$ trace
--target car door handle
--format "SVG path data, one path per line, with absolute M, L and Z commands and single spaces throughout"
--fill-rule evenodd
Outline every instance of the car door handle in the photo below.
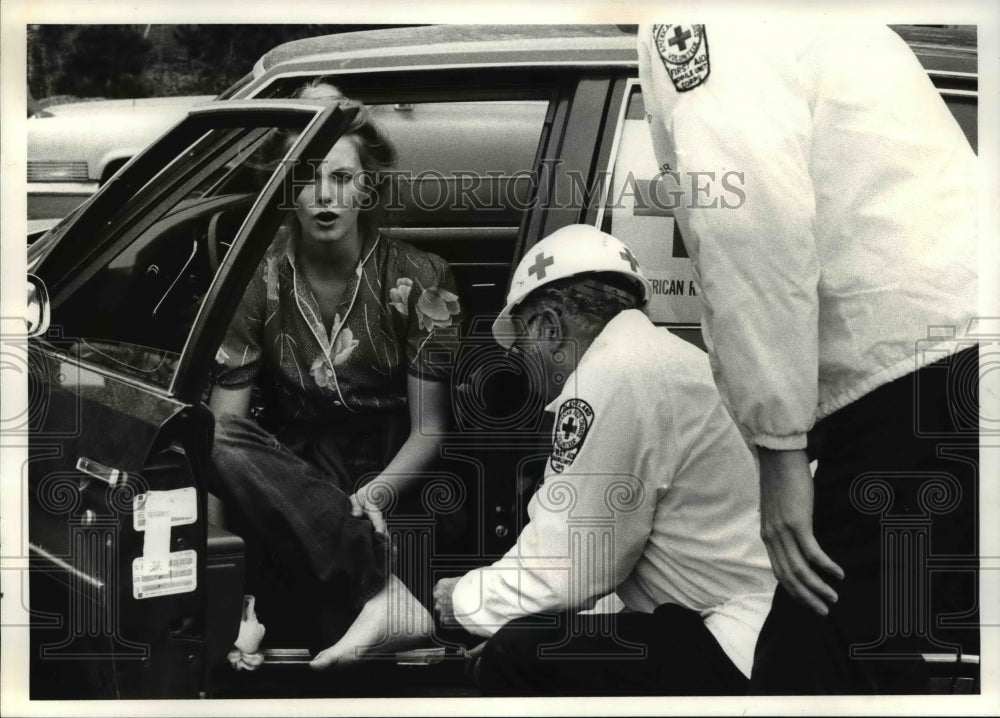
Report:
M 100 463 L 91 459 L 84 457 L 79 457 L 76 464 L 76 469 L 113 487 L 126 482 L 128 477 L 127 473 Z M 81 490 L 86 484 L 81 484 Z

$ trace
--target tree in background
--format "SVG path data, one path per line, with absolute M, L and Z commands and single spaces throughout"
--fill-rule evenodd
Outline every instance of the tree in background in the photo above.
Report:
M 85 97 L 141 97 L 149 94 L 143 78 L 147 59 L 152 45 L 143 35 L 142 26 L 124 25 L 36 25 L 28 27 L 28 87 L 31 95 L 39 99 L 56 94 Z
M 143 75 L 152 45 L 134 26 L 118 25 L 89 25 L 79 29 L 61 74 L 55 85 L 56 92 L 84 96 L 101 96 L 111 98 L 145 97 L 148 93 Z
M 345 32 L 394 27 L 399 25 L 323 25 L 313 24 L 231 25 L 34 25 L 28 27 L 28 85 L 30 94 L 39 102 L 56 94 L 88 98 L 101 97 L 105 98 L 207 94 L 221 92 L 251 70 L 257 59 L 275 46 L 296 39 Z
M 71 45 L 72 37 L 78 29 L 74 26 L 54 25 L 29 25 L 27 29 L 27 61 L 29 93 L 36 99 L 42 99 L 55 93 L 55 82 L 62 74 L 63 63 Z
M 290 40 L 340 32 L 346 29 L 364 29 L 356 26 L 303 25 L 180 25 L 175 28 L 173 34 L 175 40 L 186 53 L 189 76 L 201 92 L 215 93 L 220 92 L 251 70 L 257 59 L 271 48 Z

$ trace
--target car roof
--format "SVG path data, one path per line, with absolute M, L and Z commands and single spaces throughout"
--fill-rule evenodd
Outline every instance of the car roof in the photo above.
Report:
M 279 45 L 260 58 L 254 67 L 253 76 L 257 78 L 278 66 L 306 65 L 312 69 L 320 67 L 340 70 L 396 67 L 470 65 L 595 64 L 636 65 L 635 25 L 578 24 L 574 25 L 431 25 L 360 31 L 307 38 Z M 891 25 L 893 29 L 907 41 L 928 70 L 949 71 L 974 71 L 977 35 L 975 26 L 915 26 Z
M 976 61 L 978 39 L 976 26 L 950 26 L 890 25 L 889 27 L 902 37 L 909 45 L 926 69 L 942 72 L 977 72 Z
M 562 62 L 635 63 L 635 26 L 595 25 L 438 25 L 363 31 L 308 38 L 285 43 L 266 53 L 256 64 L 253 75 L 258 76 L 279 65 L 302 62 L 320 62 L 339 69 L 385 67 L 403 65 L 522 64 Z

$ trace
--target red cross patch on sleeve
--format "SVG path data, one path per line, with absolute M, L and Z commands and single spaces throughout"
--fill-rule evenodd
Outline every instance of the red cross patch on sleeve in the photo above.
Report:
M 703 25 L 681 25 L 659 24 L 652 27 L 653 40 L 663 63 L 677 91 L 683 92 L 695 89 L 706 81 L 710 73 L 710 67 L 707 34 Z
M 552 452 L 550 456 L 550 464 L 555 473 L 561 473 L 573 463 L 583 443 L 594 417 L 593 408 L 585 401 L 576 398 L 567 400 L 561 405 L 557 418 L 554 430 Z

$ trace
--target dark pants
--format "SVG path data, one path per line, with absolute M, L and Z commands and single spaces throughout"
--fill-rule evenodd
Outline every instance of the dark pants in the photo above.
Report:
M 353 490 L 336 446 L 320 440 L 284 444 L 249 419 L 221 415 L 216 421 L 213 461 L 215 468 L 215 483 L 212 487 L 226 506 L 227 521 L 247 542 L 248 573 L 247 590 L 258 596 L 258 614 L 268 629 L 269 643 L 303 641 L 311 648 L 328 647 L 340 637 L 366 601 L 384 587 L 388 564 L 387 541 L 366 518 L 352 518 L 347 491 Z
M 757 643 L 750 693 L 758 694 L 927 693 L 928 681 L 921 653 L 978 653 L 977 557 L 978 513 L 978 352 L 974 347 L 882 387 L 823 420 L 810 435 L 810 449 L 819 463 L 815 477 L 814 530 L 820 546 L 846 571 L 844 581 L 829 580 L 840 596 L 825 618 L 798 604 L 780 585 Z
M 487 642 L 480 664 L 480 684 L 483 695 L 494 696 L 623 695 L 744 695 L 748 680 L 729 659 L 696 612 L 670 604 L 659 607 L 653 614 L 629 613 L 594 615 L 535 615 L 507 623 Z

